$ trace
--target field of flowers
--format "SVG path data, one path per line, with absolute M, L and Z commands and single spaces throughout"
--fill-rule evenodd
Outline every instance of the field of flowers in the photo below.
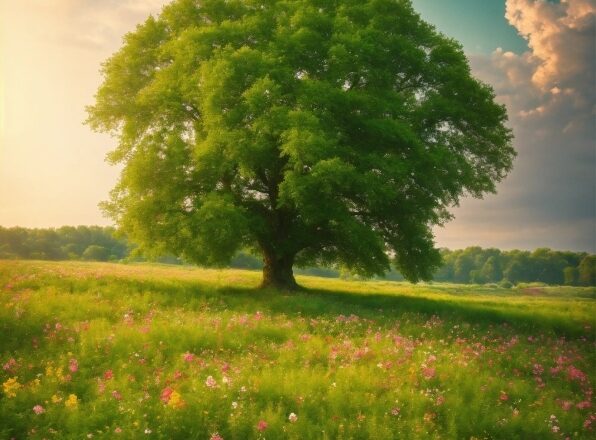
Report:
M 0 439 L 264 439 L 593 439 L 596 429 L 594 390 L 596 378 L 595 321 L 596 297 L 593 289 L 529 286 L 507 290 L 494 287 L 345 281 L 306 277 L 297 278 L 308 290 L 293 294 L 255 290 L 261 274 L 247 271 L 223 271 L 152 265 L 126 265 L 97 263 L 0 261 Z

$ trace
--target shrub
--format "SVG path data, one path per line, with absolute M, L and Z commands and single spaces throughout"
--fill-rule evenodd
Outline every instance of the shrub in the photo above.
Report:
M 107 261 L 110 255 L 109 250 L 102 246 L 96 245 L 89 245 L 85 250 L 82 255 L 82 259 L 90 261 Z
M 509 289 L 513 287 L 513 284 L 507 279 L 505 278 L 501 280 L 499 284 L 499 287 L 507 289 Z

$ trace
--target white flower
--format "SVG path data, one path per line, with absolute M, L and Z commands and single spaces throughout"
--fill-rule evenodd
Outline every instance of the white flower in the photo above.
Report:
M 208 376 L 205 382 L 205 383 L 207 387 L 212 388 L 216 387 L 217 384 L 215 380 L 212 376 Z
M 296 414 L 292 412 L 292 413 L 289 414 L 288 419 L 291 423 L 295 423 L 296 422 L 298 417 L 297 416 Z
M 233 409 L 237 409 L 238 405 L 239 404 L 235 401 L 232 402 L 232 407 Z

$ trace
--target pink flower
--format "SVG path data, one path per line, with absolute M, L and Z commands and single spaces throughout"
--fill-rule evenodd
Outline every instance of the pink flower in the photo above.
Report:
M 192 362 L 194 359 L 194 354 L 190 353 L 191 352 L 187 352 L 183 354 L 183 360 L 187 362 Z
M 45 412 L 45 409 L 40 405 L 35 405 L 33 408 L 33 412 L 34 410 L 35 414 L 39 415 Z
M 210 440 L 224 440 L 223 437 L 220 436 L 219 433 L 216 432 L 211 435 Z
M 587 378 L 586 374 L 584 373 L 580 370 L 571 365 L 571 366 L 568 367 L 567 371 L 569 379 L 574 380 L 581 381 L 579 382 L 584 382 Z
M 162 392 L 160 398 L 163 402 L 167 404 L 169 401 L 171 396 L 174 391 L 171 387 L 167 387 L 162 390 Z
M 435 368 L 431 367 L 427 367 L 422 369 L 424 370 L 422 371 L 424 378 L 428 380 L 433 378 L 435 376 L 436 372 Z
M 573 406 L 573 402 L 566 400 L 562 401 L 560 403 L 561 408 L 565 411 L 569 411 Z
M 292 412 L 292 413 L 289 414 L 288 419 L 291 423 L 296 423 L 298 418 L 296 414 Z
M 533 374 L 536 375 L 540 375 L 544 372 L 544 368 L 541 364 L 535 363 L 533 366 Z
M 436 400 L 436 405 L 438 406 L 442 405 L 445 401 L 445 400 L 444 396 L 440 395 L 442 396 L 438 396 Z
M 74 373 L 78 371 L 78 363 L 76 359 L 71 359 L 69 363 L 69 370 Z
M 590 402 L 586 400 L 587 401 L 583 401 L 576 404 L 576 408 L 581 409 L 586 409 L 591 407 L 591 403 Z
M 14 358 L 10 358 L 8 362 L 3 365 L 3 370 L 9 371 L 7 370 L 13 370 L 17 363 L 16 362 Z
M 120 427 L 116 427 L 114 431 L 114 432 L 118 434 L 122 433 L 122 429 Z
M 122 395 L 117 390 L 113 390 L 115 391 L 112 391 L 112 397 L 117 400 L 121 400 L 122 399 Z
M 391 414 L 394 416 L 398 416 L 400 413 L 401 409 L 399 407 L 395 407 L 391 409 Z
M 257 425 L 257 430 L 261 432 L 265 431 L 267 429 L 268 425 L 268 423 L 267 422 L 263 420 L 259 420 L 259 421 Z
M 503 402 L 505 402 L 509 400 L 509 396 L 503 391 L 500 392 L 499 400 Z
M 105 372 L 104 375 L 103 374 L 105 380 L 111 380 L 113 377 L 113 371 L 110 369 Z
M 551 375 L 555 375 L 559 373 L 562 369 L 561 365 L 556 367 L 551 367 L 550 370 Z
M 208 376 L 205 382 L 205 385 L 210 388 L 213 388 L 217 386 L 217 382 L 215 380 L 212 376 Z

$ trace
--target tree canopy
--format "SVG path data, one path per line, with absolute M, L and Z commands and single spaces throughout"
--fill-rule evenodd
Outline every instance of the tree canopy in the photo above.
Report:
M 103 64 L 103 82 L 88 113 L 90 127 L 118 135 L 119 143 L 108 160 L 125 165 L 119 181 L 104 208 L 128 236 L 146 251 L 174 254 L 203 265 L 224 265 L 240 247 L 253 247 L 264 257 L 264 285 L 294 288 L 293 264 L 336 264 L 365 276 L 384 273 L 392 263 L 409 280 L 429 279 L 440 263 L 440 253 L 434 246 L 432 227 L 450 220 L 448 209 L 466 195 L 477 197 L 495 190 L 495 185 L 511 169 L 514 153 L 504 107 L 495 103 L 493 90 L 473 77 L 461 46 L 420 19 L 408 0 L 176 0 L 125 36 L 123 47 Z

